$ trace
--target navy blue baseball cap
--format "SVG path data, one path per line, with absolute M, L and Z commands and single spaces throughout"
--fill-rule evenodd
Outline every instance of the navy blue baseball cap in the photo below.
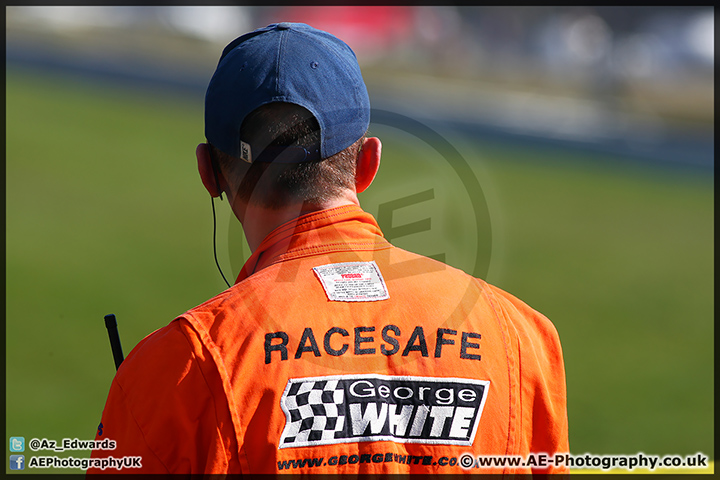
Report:
M 348 45 L 331 34 L 301 23 L 276 23 L 240 36 L 225 47 L 207 90 L 205 100 L 205 134 L 209 143 L 229 155 L 249 162 L 261 160 L 260 152 L 252 152 L 249 144 L 239 137 L 240 128 L 247 115 L 262 105 L 273 102 L 285 102 L 300 105 L 312 113 L 319 123 L 321 138 L 319 155 L 308 154 L 300 157 L 298 161 L 329 157 L 347 148 L 363 136 L 368 129 L 370 118 L 370 106 L 368 94 L 355 54 Z

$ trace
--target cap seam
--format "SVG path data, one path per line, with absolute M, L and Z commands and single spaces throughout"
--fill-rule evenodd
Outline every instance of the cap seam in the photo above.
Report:
M 287 34 L 286 35 L 287 30 L 280 30 L 280 38 L 275 61 L 275 92 L 280 94 L 280 86 L 282 82 L 280 80 L 281 71 L 280 66 L 282 56 L 283 56 Z M 283 97 L 285 96 L 283 91 Z

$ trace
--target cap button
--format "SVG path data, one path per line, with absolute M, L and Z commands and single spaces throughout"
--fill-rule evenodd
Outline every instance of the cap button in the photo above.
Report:
M 286 30 L 291 28 L 291 27 L 290 23 L 287 22 L 277 23 L 277 29 L 282 30 Z

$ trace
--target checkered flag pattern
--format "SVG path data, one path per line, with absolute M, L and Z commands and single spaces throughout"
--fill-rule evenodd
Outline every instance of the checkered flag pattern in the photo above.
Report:
M 335 439 L 335 432 L 343 430 L 345 419 L 344 412 L 340 416 L 338 406 L 344 402 L 344 389 L 337 389 L 338 380 L 310 380 L 291 383 L 284 397 L 284 409 L 287 419 L 279 447 L 301 446 L 311 444 L 315 441 Z

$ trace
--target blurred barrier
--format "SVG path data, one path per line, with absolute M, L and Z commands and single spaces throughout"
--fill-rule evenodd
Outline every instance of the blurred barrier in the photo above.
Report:
M 692 132 L 670 129 L 657 120 L 651 125 L 630 121 L 617 113 L 597 109 L 578 118 L 578 110 L 588 106 L 573 108 L 572 104 L 563 110 L 558 99 L 534 100 L 526 95 L 506 93 L 499 99 L 497 94 L 486 92 L 486 96 L 494 99 L 492 103 L 478 101 L 475 115 L 457 114 L 468 107 L 461 104 L 484 98 L 480 86 L 472 99 L 457 93 L 454 100 L 448 96 L 442 111 L 432 105 L 434 88 L 441 91 L 448 89 L 448 85 L 438 81 L 433 84 L 417 87 L 409 84 L 401 92 L 382 82 L 367 81 L 373 107 L 415 119 L 435 129 L 466 135 L 472 138 L 538 147 L 564 148 L 618 157 L 618 164 L 628 161 L 654 166 L 663 166 L 712 174 L 714 170 L 714 140 L 711 130 Z M 128 60 L 99 62 L 95 60 L 22 45 L 8 39 L 6 51 L 6 68 L 18 67 L 81 77 L 91 81 L 104 82 L 131 88 L 172 89 L 187 93 L 198 103 L 202 101 L 210 74 L 191 69 L 179 72 L 161 65 L 141 64 Z M 522 100 L 525 105 L 517 107 L 517 102 Z M 565 104 L 574 102 L 565 98 Z

